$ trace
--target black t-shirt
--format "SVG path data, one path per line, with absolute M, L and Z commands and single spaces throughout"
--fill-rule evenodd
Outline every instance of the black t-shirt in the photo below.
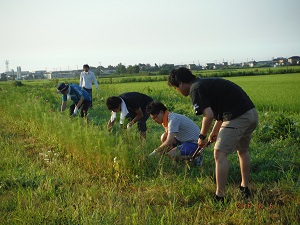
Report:
M 141 111 L 145 111 L 146 107 L 153 99 L 150 97 L 144 94 L 137 92 L 126 92 L 128 93 L 124 93 L 118 97 L 120 97 L 123 99 L 129 112 L 130 113 L 135 114 L 135 111 L 140 108 L 143 110 Z
M 196 78 L 195 82 L 191 85 L 190 92 L 190 97 L 192 101 L 196 115 L 201 115 L 206 107 L 211 107 L 213 111 L 216 120 L 221 120 L 225 121 L 230 120 L 236 118 L 240 116 L 249 110 L 255 107 L 253 103 L 249 97 L 241 87 L 230 81 L 224 79 L 218 78 Z

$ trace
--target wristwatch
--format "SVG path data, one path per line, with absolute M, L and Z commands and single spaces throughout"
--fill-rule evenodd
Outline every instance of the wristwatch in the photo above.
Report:
M 199 137 L 199 139 L 204 140 L 206 139 L 206 135 L 200 134 Z

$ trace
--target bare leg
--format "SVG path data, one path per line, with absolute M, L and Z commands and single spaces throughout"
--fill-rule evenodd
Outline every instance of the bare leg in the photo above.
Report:
M 223 152 L 216 150 L 214 150 L 215 165 L 216 179 L 216 185 L 217 185 L 215 194 L 220 197 L 224 197 L 225 195 L 225 191 L 226 183 L 228 175 L 229 167 L 229 163 L 227 158 L 227 154 Z
M 250 156 L 249 151 L 242 151 L 244 152 L 238 151 L 239 160 L 241 173 L 241 179 L 242 177 L 241 186 L 244 187 L 248 187 L 249 183 L 250 175 Z
M 181 154 L 180 150 L 176 147 L 172 149 L 166 154 L 170 159 L 176 160 L 180 160 L 181 158 Z

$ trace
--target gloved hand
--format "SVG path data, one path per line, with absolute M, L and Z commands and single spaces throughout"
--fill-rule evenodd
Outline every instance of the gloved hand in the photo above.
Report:
M 156 150 L 154 150 L 148 155 L 150 156 L 154 156 L 156 154 Z
M 76 115 L 78 111 L 78 107 L 76 105 L 75 108 L 73 112 L 73 115 Z
M 132 124 L 130 123 L 127 124 L 127 129 L 130 129 L 132 126 Z

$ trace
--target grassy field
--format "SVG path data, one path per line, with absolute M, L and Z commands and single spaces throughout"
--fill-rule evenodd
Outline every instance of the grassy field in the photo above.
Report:
M 80 118 L 70 119 L 66 113 L 59 113 L 61 96 L 56 93 L 56 81 L 35 81 L 22 82 L 24 86 L 15 86 L 13 82 L 0 82 L 0 143 L 1 147 L 0 174 L 0 224 L 300 224 L 300 160 L 299 155 L 300 133 L 300 94 L 299 90 L 300 74 L 276 75 L 226 78 L 238 83 L 250 96 L 259 110 L 259 126 L 254 134 L 250 149 L 252 160 L 250 187 L 254 194 L 250 200 L 243 200 L 238 192 L 240 177 L 237 155 L 231 155 L 227 194 L 230 198 L 230 202 L 224 205 L 218 205 L 211 201 L 211 197 L 215 190 L 213 147 L 208 148 L 205 152 L 205 159 L 203 167 L 175 166 L 165 157 L 148 158 L 148 154 L 159 144 L 159 138 L 164 129 L 149 119 L 148 124 L 147 143 L 141 143 L 135 128 L 128 132 L 116 124 L 112 133 L 107 134 L 106 125 L 111 113 L 105 108 L 105 101 L 107 97 L 129 91 L 137 91 L 150 95 L 155 99 L 163 101 L 172 111 L 184 114 L 193 119 L 200 127 L 202 116 L 194 116 L 190 99 L 179 95 L 174 89 L 168 87 L 165 81 L 147 82 L 100 84 L 100 93 L 95 93 L 94 109 L 90 111 L 88 124 Z

